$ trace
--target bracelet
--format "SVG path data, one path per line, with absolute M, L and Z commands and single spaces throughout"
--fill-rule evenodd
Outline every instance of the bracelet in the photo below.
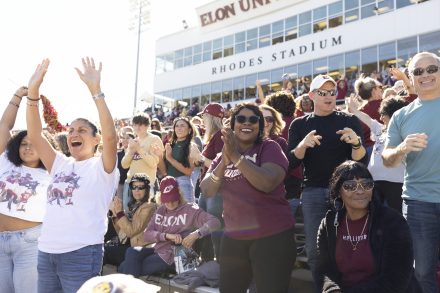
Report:
M 14 102 L 10 101 L 9 104 L 17 107 L 18 108 L 19 108 L 19 104 L 18 104 Z
M 21 101 L 22 97 L 23 96 L 20 96 L 15 93 L 14 92 L 14 96 L 20 99 Z
M 29 106 L 37 107 L 40 105 L 38 103 L 36 104 L 31 103 L 27 102 L 28 107 Z
M 356 150 L 361 148 L 362 144 L 360 137 L 358 137 L 358 143 L 354 145 L 352 145 L 352 149 Z
M 123 211 L 121 211 L 116 214 L 116 218 L 119 220 L 121 218 L 125 216 L 125 212 Z
M 27 97 L 28 100 L 38 102 L 40 99 L 41 98 L 33 99 L 28 96 Z
M 92 95 L 93 100 L 96 100 L 94 101 L 105 98 L 105 96 L 103 92 L 101 92 L 97 94 L 93 96 Z
M 238 166 L 242 161 L 245 157 L 243 156 L 245 155 L 241 155 L 237 161 L 234 165 L 237 169 L 238 167 Z

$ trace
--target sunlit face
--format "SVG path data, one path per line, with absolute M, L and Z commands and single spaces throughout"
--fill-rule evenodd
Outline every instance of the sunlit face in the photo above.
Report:
M 409 68 L 411 81 L 413 82 L 415 90 L 421 99 L 426 98 L 436 98 L 440 96 L 440 70 L 434 73 L 428 73 L 426 69 L 431 65 L 440 66 L 439 62 L 434 58 L 430 56 L 419 56 L 414 63 L 413 67 Z M 423 69 L 423 73 L 418 76 L 414 74 L 415 69 Z
M 147 133 L 148 129 L 148 126 L 143 124 L 133 124 L 133 130 L 136 136 L 140 137 L 144 137 Z
M 131 192 L 132 190 L 133 198 L 137 201 L 138 201 L 142 200 L 147 192 L 149 192 L 148 187 L 144 182 L 135 181 L 131 183 Z
M 319 116 L 325 116 L 330 115 L 334 111 L 336 103 L 336 94 L 335 94 L 331 96 L 325 95 L 327 96 L 321 96 L 319 95 L 315 92 L 310 92 L 309 95 L 312 100 L 313 100 L 314 104 L 314 113 Z M 321 86 L 320 90 L 327 91 L 336 91 L 335 85 L 331 82 L 330 81 L 326 82 Z
M 263 116 L 265 120 L 265 126 L 264 128 L 265 136 L 269 136 L 274 126 L 274 122 L 273 120 L 274 118 L 271 112 L 272 111 L 270 111 L 266 109 L 261 109 Z
M 259 118 L 251 109 L 243 108 L 235 117 L 235 122 L 234 129 L 235 135 L 238 141 L 244 143 L 249 144 L 253 144 L 256 140 L 259 134 Z M 244 117 L 246 121 L 242 122 L 239 121 L 240 117 Z M 251 123 L 254 121 L 249 121 L 256 119 L 256 123 Z M 258 117 L 256 118 L 250 118 L 252 117 Z
M 35 148 L 30 142 L 28 136 L 25 136 L 22 140 L 19 147 L 19 154 L 20 158 L 23 162 L 23 165 L 34 168 L 39 166 L 39 156 Z
M 344 181 L 341 188 L 340 193 L 343 202 L 348 212 L 353 212 L 368 209 L 368 205 L 371 200 L 372 196 L 373 188 L 374 184 L 372 179 L 368 178 L 355 178 L 355 179 Z
M 174 126 L 174 131 L 178 141 L 183 140 L 185 140 L 189 134 L 191 130 L 190 127 L 186 121 L 182 120 L 177 120 Z
M 164 203 L 165 206 L 167 210 L 175 210 L 179 205 L 179 201 L 171 201 L 173 202 L 168 202 Z
M 99 143 L 100 139 L 98 135 L 93 137 L 93 131 L 89 124 L 84 121 L 80 120 L 76 120 L 71 123 L 68 130 L 67 142 L 71 156 L 77 160 L 83 160 L 88 159 L 94 156 L 95 148 Z

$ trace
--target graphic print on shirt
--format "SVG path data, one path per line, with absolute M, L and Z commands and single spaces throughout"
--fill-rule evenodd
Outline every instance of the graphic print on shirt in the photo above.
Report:
M 185 214 L 183 214 L 175 216 L 165 216 L 160 214 L 156 214 L 155 219 L 155 224 L 166 227 L 177 226 L 185 226 L 186 224 L 187 216 L 186 212 Z
M 13 170 L 4 173 L 11 173 L 7 176 L 5 181 L 0 181 L 0 203 L 7 202 L 7 206 L 10 212 L 13 204 L 17 205 L 16 206 L 16 210 L 25 212 L 25 206 L 29 198 L 36 195 L 36 189 L 39 184 L 40 183 L 33 179 L 31 173 L 26 173 L 23 177 L 21 172 L 18 172 Z
M 142 159 L 140 154 L 137 152 L 136 151 L 133 155 L 132 160 L 137 161 L 137 160 L 141 160 Z
M 235 167 L 233 163 L 230 163 L 226 168 L 224 175 L 225 180 L 230 181 L 232 181 L 240 179 L 242 174 L 240 170 L 236 168 Z M 252 156 L 246 155 L 244 156 L 246 160 L 248 160 L 256 164 L 257 160 L 257 153 L 256 153 Z
M 55 174 L 55 177 L 53 181 L 48 187 L 47 191 L 47 195 L 48 203 L 52 205 L 55 200 L 56 204 L 60 206 L 63 201 L 65 206 L 74 204 L 73 199 L 72 201 L 73 196 L 73 192 L 81 186 L 77 182 L 82 178 L 72 171 L 68 176 L 63 172 Z

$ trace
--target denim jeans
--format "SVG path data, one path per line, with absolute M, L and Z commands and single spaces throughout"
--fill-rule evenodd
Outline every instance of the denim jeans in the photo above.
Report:
M 56 293 L 60 292 L 69 293 L 74 293 L 89 279 L 99 275 L 102 267 L 103 251 L 103 244 L 98 244 L 96 245 L 90 245 L 74 251 L 59 254 L 47 253 L 40 251 L 38 253 L 38 293 Z
M 214 250 L 214 254 L 217 261 L 221 260 L 220 259 L 220 246 L 223 233 L 224 222 L 222 217 L 223 211 L 223 197 L 218 193 L 214 196 L 210 197 L 206 197 L 202 194 L 200 195 L 199 202 L 199 206 L 203 209 L 208 213 L 216 217 L 221 223 L 221 229 L 211 232 L 211 238 Z
M 329 192 L 328 188 L 314 187 L 305 187 L 302 193 L 301 199 L 304 222 L 304 231 L 306 239 L 306 252 L 308 260 L 308 264 L 312 272 L 313 277 L 316 285 L 317 277 L 314 275 L 317 258 L 317 233 L 321 222 L 330 207 L 329 200 Z
M 195 202 L 194 189 L 190 176 L 180 176 L 176 178 L 177 181 L 180 189 L 185 199 L 188 203 L 192 203 Z
M 297 198 L 293 198 L 288 200 L 290 207 L 295 218 L 296 212 L 298 208 L 301 204 L 301 199 Z
M 124 260 L 119 267 L 118 271 L 119 273 L 130 274 L 136 277 L 142 276 L 149 275 L 166 271 L 171 266 L 166 263 L 158 254 L 154 252 L 154 248 L 136 247 L 131 247 L 127 249 Z
M 413 246 L 415 261 L 415 275 L 421 286 L 424 293 L 438 293 L 439 291 L 437 280 L 437 274 L 438 252 L 440 237 L 440 203 L 433 203 L 411 200 L 404 200 L 402 210 L 404 216 L 407 220 L 410 230 L 413 242 Z
M 21 230 L 0 232 L 0 291 L 6 293 L 18 293 L 37 292 L 37 283 L 38 275 L 36 267 L 37 267 L 37 258 L 38 252 L 37 241 L 40 234 L 41 225 L 32 228 Z

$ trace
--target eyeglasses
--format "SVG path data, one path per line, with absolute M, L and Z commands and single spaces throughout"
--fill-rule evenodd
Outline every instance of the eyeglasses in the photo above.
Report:
M 273 123 L 274 121 L 274 117 L 270 116 L 265 116 L 264 118 L 267 123 Z
M 360 186 L 364 191 L 369 191 L 373 189 L 374 185 L 374 181 L 371 179 L 365 179 L 360 181 L 352 180 L 348 180 L 343 182 L 342 187 L 345 191 L 352 192 L 353 192 L 357 191 Z
M 258 116 L 253 115 L 248 117 L 249 116 L 240 115 L 236 115 L 235 118 L 236 122 L 240 123 L 241 124 L 248 122 L 252 124 L 255 124 L 259 121 L 260 117 Z
M 425 68 L 415 68 L 412 72 L 413 75 L 416 76 L 422 76 L 425 71 L 429 74 L 433 74 L 439 71 L 439 66 L 435 65 L 430 65 Z
M 336 91 L 335 89 L 331 90 L 323 90 L 318 89 L 314 90 L 315 93 L 320 96 L 334 96 L 336 95 Z
M 146 185 L 140 185 L 138 186 L 131 186 L 131 189 L 134 190 L 145 190 L 146 189 Z

